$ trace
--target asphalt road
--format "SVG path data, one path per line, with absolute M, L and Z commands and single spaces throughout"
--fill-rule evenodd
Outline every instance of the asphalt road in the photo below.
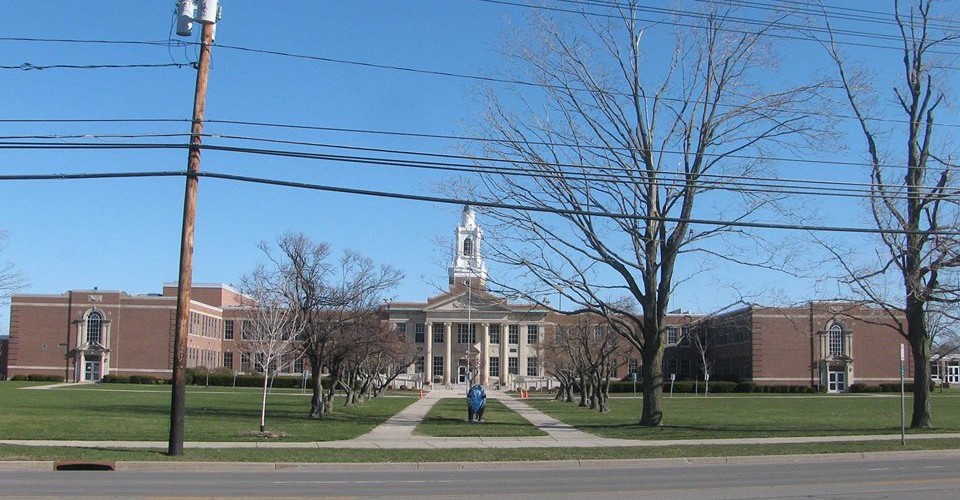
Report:
M 650 464 L 625 466 L 617 464 L 560 465 L 552 464 L 470 464 L 466 470 L 452 470 L 445 464 L 422 464 L 420 469 L 409 466 L 363 464 L 360 468 L 343 465 L 309 465 L 299 469 L 262 470 L 130 471 L 93 472 L 73 471 L 0 471 L 0 498 L 61 499 L 65 498 L 128 499 L 163 499 L 314 498 L 325 499 L 414 498 L 426 500 L 462 498 L 479 499 L 682 499 L 955 499 L 960 498 L 960 464 L 953 459 L 915 457 L 882 459 L 823 459 L 808 457 L 795 462 L 774 458 L 756 463 L 716 464 Z

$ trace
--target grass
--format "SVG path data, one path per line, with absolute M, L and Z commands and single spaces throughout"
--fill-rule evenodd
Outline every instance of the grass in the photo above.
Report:
M 532 405 L 582 429 L 603 436 L 636 439 L 705 438 L 895 433 L 899 431 L 899 401 L 898 397 L 845 395 L 840 396 L 718 395 L 707 398 L 680 395 L 665 399 L 665 427 L 653 430 L 636 426 L 641 400 L 630 398 L 611 399 L 612 413 L 604 414 L 543 399 L 528 400 Z M 603 448 L 363 449 L 186 449 L 184 457 L 168 457 L 163 449 L 133 449 L 0 446 L 0 460 L 213 461 L 252 462 L 410 462 L 623 459 L 736 456 L 953 449 L 960 449 L 960 438 L 909 440 L 905 446 L 895 441 L 751 445 L 726 444 L 720 445 Z M 171 388 L 164 386 L 109 385 L 82 385 L 52 390 L 17 390 L 38 383 L 0 382 L 0 439 L 137 440 L 166 441 Z M 353 438 L 368 431 L 417 399 L 405 393 L 349 408 L 337 404 L 334 415 L 321 421 L 306 419 L 309 397 L 296 390 L 275 390 L 268 398 L 267 429 L 288 433 L 287 441 L 327 441 Z M 187 396 L 186 441 L 257 441 L 239 434 L 258 428 L 259 394 L 257 388 L 190 387 Z M 463 398 L 439 401 L 416 432 L 423 435 L 484 437 L 542 435 L 540 431 L 495 400 L 490 398 L 484 424 L 466 424 Z M 933 417 L 938 431 L 960 432 L 960 394 L 936 393 L 933 398 Z
M 562 421 L 592 434 L 604 437 L 630 439 L 699 439 L 788 436 L 889 434 L 900 432 L 900 397 L 880 395 L 814 395 L 808 396 L 746 395 L 715 395 L 708 398 L 679 395 L 664 398 L 664 425 L 659 428 L 642 427 L 637 424 L 640 414 L 641 398 L 612 398 L 610 402 L 611 412 L 604 414 L 578 407 L 575 403 L 561 403 L 545 399 L 528 400 L 532 406 Z M 960 395 L 934 393 L 932 400 L 932 412 L 936 428 L 925 432 L 960 432 Z M 912 398 L 906 399 L 907 425 L 910 417 Z
M 496 399 L 487 399 L 487 404 L 484 415 L 485 422 L 479 423 L 466 423 L 466 400 L 461 398 L 445 398 L 435 404 L 415 430 L 415 434 L 440 437 L 524 437 L 543 436 L 547 435 L 516 413 L 509 409 Z
M 167 441 L 169 431 L 170 387 L 116 384 L 86 385 L 44 390 L 17 390 L 32 384 L 15 382 L 0 383 L 0 439 L 14 439 Z M 285 432 L 287 441 L 325 441 L 350 439 L 366 433 L 416 400 L 415 396 L 377 398 L 360 405 L 345 407 L 335 402 L 334 413 L 321 420 L 308 419 L 309 397 L 296 390 L 274 390 L 268 397 L 266 423 L 267 430 Z M 259 429 L 260 393 L 258 388 L 192 387 L 188 387 L 185 423 L 185 441 L 248 441 L 261 439 L 242 435 Z
M 170 457 L 161 450 L 14 446 L 0 445 L 0 460 L 13 461 L 21 460 L 38 461 L 70 460 L 87 461 L 253 462 L 286 463 L 356 463 L 475 462 L 561 460 L 604 460 L 752 456 L 841 453 L 861 453 L 895 451 L 954 450 L 960 448 L 960 439 L 925 439 L 907 442 L 905 447 L 896 441 L 747 445 L 724 445 L 600 448 L 528 448 L 408 449 L 187 449 L 182 457 Z

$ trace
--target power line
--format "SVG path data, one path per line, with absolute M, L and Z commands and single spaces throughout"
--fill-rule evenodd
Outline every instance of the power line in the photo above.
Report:
M 30 63 L 24 63 L 14 66 L 0 65 L 0 69 L 9 70 L 36 71 L 55 69 L 69 69 L 84 70 L 107 69 L 143 69 L 166 68 L 170 67 L 181 68 L 193 65 L 190 64 L 173 63 L 133 64 L 88 64 L 84 65 L 62 64 L 38 65 Z
M 528 4 L 505 0 L 475 0 L 473 1 L 531 9 L 611 19 L 622 19 L 621 15 L 608 14 L 541 5 Z M 697 28 L 698 25 L 677 21 L 670 21 L 662 19 L 643 18 L 635 17 L 638 21 L 688 28 Z M 838 40 L 837 44 L 857 47 L 890 50 L 902 50 L 902 48 L 884 45 Z M 767 33 L 763 35 L 774 38 L 808 42 L 819 41 L 809 37 L 779 33 Z M 746 35 L 753 35 L 757 33 L 748 31 L 729 28 L 717 28 L 722 31 Z M 692 11 L 676 11 L 680 18 L 695 16 Z M 935 50 L 930 50 L 929 53 L 933 53 L 949 55 L 957 55 L 957 52 L 951 52 Z M 959 69 L 955 67 L 947 67 L 951 69 Z M 757 24 L 761 21 L 753 21 Z
M 653 185 L 666 189 L 672 188 L 681 189 L 689 187 L 683 172 L 664 171 L 658 174 L 665 177 L 651 178 L 643 175 L 635 176 L 635 172 L 622 167 L 602 167 L 574 164 L 551 164 L 549 169 L 526 169 L 518 167 L 400 159 L 394 158 L 335 154 L 204 144 L 200 149 L 237 153 L 382 166 L 453 172 L 463 172 L 482 175 L 489 174 L 546 179 L 562 179 L 570 181 L 593 181 L 627 185 Z M 705 173 L 698 176 L 697 189 L 730 191 L 744 193 L 757 193 L 861 198 L 875 195 L 874 188 L 892 190 L 904 189 L 898 185 L 874 186 L 870 184 L 836 181 L 747 177 Z M 9 142 L 0 144 L 0 149 L 179 149 L 190 148 L 187 144 L 60 143 Z M 537 165 L 534 161 L 527 162 L 453 155 L 438 155 L 445 158 L 498 163 Z M 427 156 L 435 154 L 371 148 L 355 148 L 360 150 Z M 960 188 L 946 188 L 942 197 L 956 196 Z M 909 199 L 909 194 L 890 194 L 888 199 Z M 565 167 L 585 170 L 581 172 L 563 171 Z M 918 189 L 933 190 L 927 186 L 919 186 Z M 329 148 L 340 148 L 335 145 L 324 145 Z M 830 186 L 832 190 L 824 190 L 822 186 Z
M 200 177 L 206 177 L 232 181 L 364 196 L 455 205 L 468 205 L 489 208 L 573 216 L 594 217 L 700 225 L 765 229 L 796 230 L 811 232 L 826 232 L 905 235 L 914 234 L 952 236 L 960 236 L 959 231 L 914 231 L 857 227 L 828 226 L 737 221 L 728 221 L 713 219 L 657 217 L 601 211 L 577 210 L 540 206 L 534 206 L 435 196 L 429 196 L 374 190 L 369 190 L 228 174 L 207 171 L 194 174 Z M 0 175 L 0 181 L 65 180 L 181 176 L 191 175 L 186 172 L 169 172 L 162 172 L 55 174 Z

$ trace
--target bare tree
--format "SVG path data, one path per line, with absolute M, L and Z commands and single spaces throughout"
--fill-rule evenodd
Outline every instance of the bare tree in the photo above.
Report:
M 710 327 L 705 324 L 699 324 L 690 331 L 683 332 L 687 339 L 695 347 L 699 360 L 699 365 L 704 377 L 705 385 L 704 395 L 709 394 L 709 382 L 713 361 L 711 349 L 711 342 Z
M 611 329 L 603 317 L 582 315 L 574 322 L 558 326 L 553 346 L 562 350 L 565 358 L 569 361 L 569 365 L 563 369 L 569 379 L 578 379 L 581 387 L 581 398 L 580 405 L 602 412 L 609 411 L 609 389 L 611 380 L 617 369 L 626 362 L 627 343 L 624 337 Z
M 559 286 L 570 313 L 589 312 L 604 316 L 642 354 L 643 401 L 640 425 L 661 426 L 665 317 L 674 288 L 690 277 L 675 275 L 677 261 L 683 253 L 700 252 L 701 257 L 768 266 L 766 259 L 753 261 L 720 251 L 716 236 L 740 236 L 741 230 L 729 224 L 706 225 L 693 231 L 690 221 L 697 215 L 724 221 L 747 221 L 759 217 L 777 201 L 770 195 L 738 186 L 732 192 L 721 190 L 717 180 L 724 179 L 725 190 L 737 179 L 755 176 L 769 168 L 762 160 L 771 148 L 795 150 L 809 145 L 810 134 L 814 134 L 811 103 L 819 86 L 774 87 L 770 72 L 777 62 L 765 36 L 777 23 L 742 25 L 729 2 L 710 2 L 678 23 L 677 31 L 655 39 L 665 26 L 638 20 L 638 0 L 618 2 L 619 16 L 600 18 L 585 14 L 573 25 L 539 16 L 530 23 L 533 42 L 516 42 L 513 56 L 536 87 L 526 87 L 515 96 L 490 96 L 485 128 L 489 135 L 485 153 L 511 168 L 488 168 L 473 194 L 492 221 L 487 256 L 528 278 L 522 285 L 510 278 L 497 280 L 499 285 L 539 302 Z
M 892 87 L 897 119 L 875 106 L 878 94 L 867 77 L 850 63 L 835 41 L 829 15 L 824 14 L 831 38 L 824 44 L 833 60 L 841 82 L 845 100 L 857 121 L 869 160 L 871 185 L 870 212 L 874 223 L 882 232 L 876 265 L 860 267 L 835 252 L 850 276 L 849 281 L 852 286 L 888 313 L 890 324 L 910 343 L 914 372 L 912 428 L 932 428 L 930 401 L 930 359 L 932 346 L 928 312 L 944 303 L 956 303 L 960 298 L 957 270 L 960 266 L 960 249 L 956 235 L 960 229 L 955 164 L 944 152 L 946 138 L 940 135 L 934 114 L 943 103 L 951 69 L 939 66 L 937 48 L 960 38 L 954 26 L 932 13 L 936 0 L 915 0 L 907 3 L 892 1 L 901 50 L 895 59 L 901 64 L 902 79 Z M 900 282 L 902 294 L 892 297 L 887 291 L 891 278 Z M 887 144 L 900 146 L 903 154 L 887 157 Z M 874 58 L 869 64 L 884 64 L 885 60 Z
M 295 306 L 295 294 L 291 283 L 280 273 L 275 270 L 268 271 L 264 266 L 259 266 L 256 270 L 242 279 L 240 289 L 242 296 L 242 304 L 245 321 L 239 345 L 242 350 L 252 357 L 256 366 L 264 375 L 260 420 L 260 432 L 265 432 L 265 414 L 268 384 L 271 375 L 280 372 L 300 356 L 299 349 L 299 339 L 304 325 L 300 312 Z
M 304 321 L 300 347 L 310 365 L 312 378 L 312 393 L 309 418 L 321 418 L 333 408 L 329 404 L 335 392 L 336 379 L 325 394 L 322 385 L 323 368 L 329 368 L 332 377 L 337 377 L 340 372 L 337 368 L 349 355 L 350 329 L 367 323 L 371 317 L 378 317 L 378 308 L 386 294 L 404 278 L 401 272 L 385 265 L 377 266 L 369 259 L 354 252 L 347 251 L 336 262 L 330 262 L 331 254 L 328 244 L 314 242 L 303 233 L 286 233 L 277 240 L 278 253 L 274 254 L 266 244 L 261 244 L 261 248 L 273 264 L 291 285 L 294 292 L 294 304 Z
M 16 267 L 12 262 L 4 262 L 0 264 L 0 299 L 7 298 L 14 292 L 20 289 L 26 285 L 26 281 L 21 270 Z M 0 230 L 0 253 L 6 248 L 7 232 Z

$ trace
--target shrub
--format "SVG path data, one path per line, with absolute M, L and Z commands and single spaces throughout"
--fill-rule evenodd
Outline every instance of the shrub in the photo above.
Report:
M 52 382 L 61 383 L 64 381 L 64 377 L 59 375 L 28 374 L 25 380 L 30 381 Z
M 27 375 L 23 375 L 17 374 L 19 375 L 15 375 L 10 378 L 11 381 L 27 381 L 28 379 Z
M 734 387 L 733 392 L 738 393 L 750 393 L 755 392 L 757 387 L 755 383 L 751 382 L 740 382 Z
M 157 378 L 152 376 L 134 375 L 129 377 L 130 384 L 157 384 Z
M 712 393 L 729 393 L 733 392 L 737 384 L 731 381 L 716 381 L 709 384 L 709 391 Z
M 129 384 L 130 382 L 130 376 L 106 375 L 101 379 L 101 383 L 108 383 Z

